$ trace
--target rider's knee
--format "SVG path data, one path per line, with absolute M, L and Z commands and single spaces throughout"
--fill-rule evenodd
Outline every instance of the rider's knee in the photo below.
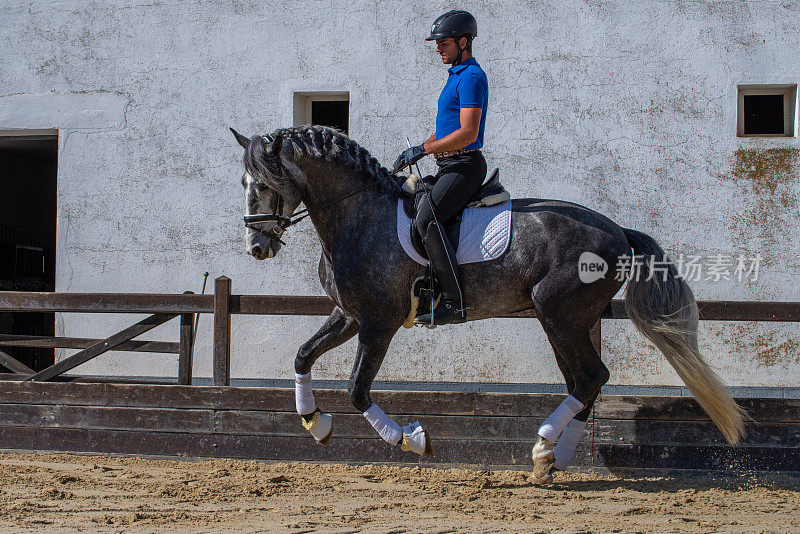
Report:
M 426 233 L 423 235 L 427 236 L 431 234 L 433 232 L 439 232 L 441 227 L 442 231 L 444 228 L 444 226 L 437 227 L 438 225 L 436 221 L 432 220 L 428 225 L 426 229 Z
M 414 220 L 414 224 L 418 233 L 424 238 L 432 221 L 431 217 L 426 215 L 428 214 L 418 213 Z
M 421 236 L 425 236 L 429 226 L 434 220 L 434 215 L 432 209 L 427 204 L 427 194 L 420 204 L 414 219 L 414 225 Z

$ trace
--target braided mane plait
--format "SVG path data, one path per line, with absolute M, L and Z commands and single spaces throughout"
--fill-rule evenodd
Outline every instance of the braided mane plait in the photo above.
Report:
M 376 158 L 372 157 L 368 151 L 340 131 L 329 127 L 316 125 L 304 125 L 274 131 L 271 135 L 274 139 L 279 136 L 283 138 L 283 147 L 282 154 L 296 160 L 302 157 L 310 157 L 343 164 L 348 167 L 366 174 L 365 179 L 369 182 L 382 180 L 389 175 L 389 171 L 380 165 Z M 396 180 L 389 179 L 379 185 L 383 189 L 397 192 L 400 178 Z

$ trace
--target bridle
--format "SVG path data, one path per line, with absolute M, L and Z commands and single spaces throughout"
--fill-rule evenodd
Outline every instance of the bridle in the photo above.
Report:
M 283 207 L 283 199 L 279 194 L 279 200 L 272 214 L 261 214 L 245 215 L 243 218 L 245 227 L 273 240 L 277 241 L 283 245 L 287 244 L 279 238 L 284 231 L 290 227 L 298 223 L 310 215 L 321 211 L 368 189 L 373 186 L 396 176 L 395 174 L 389 173 L 385 178 L 376 181 L 362 188 L 339 199 L 314 210 L 310 211 L 306 208 L 287 217 L 277 213 Z M 280 176 L 289 174 L 278 156 L 276 159 Z M 270 230 L 266 231 L 254 225 L 265 222 L 275 222 L 275 224 Z M 274 142 L 270 136 L 263 136 L 264 142 Z
M 245 227 L 254 231 L 266 237 L 277 241 L 286 246 L 286 243 L 279 238 L 287 228 L 300 221 L 304 216 L 292 222 L 291 217 L 287 217 L 277 214 L 281 211 L 283 204 L 283 198 L 279 196 L 279 200 L 272 214 L 263 214 L 245 215 L 244 218 Z M 275 221 L 275 225 L 266 231 L 257 226 L 259 223 Z

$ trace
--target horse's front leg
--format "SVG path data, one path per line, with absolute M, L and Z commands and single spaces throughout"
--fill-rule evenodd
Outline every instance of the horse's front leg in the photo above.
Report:
M 303 425 L 320 444 L 327 445 L 332 437 L 332 419 L 330 415 L 324 413 L 317 407 L 311 382 L 311 369 L 315 361 L 325 352 L 342 344 L 353 337 L 358 332 L 358 323 L 351 317 L 346 314 L 337 306 L 316 334 L 299 349 L 295 362 L 295 396 L 297 413 L 302 417 Z
M 392 419 L 387 416 L 379 406 L 372 401 L 370 394 L 372 384 L 387 351 L 391 340 L 395 332 L 388 332 L 362 324 L 359 333 L 359 345 L 356 359 L 349 383 L 348 390 L 352 403 L 363 415 L 381 437 L 388 443 L 392 445 L 401 444 L 402 450 L 414 452 L 420 455 L 426 455 L 433 456 L 433 451 L 428 434 L 421 426 L 418 421 L 402 427 Z

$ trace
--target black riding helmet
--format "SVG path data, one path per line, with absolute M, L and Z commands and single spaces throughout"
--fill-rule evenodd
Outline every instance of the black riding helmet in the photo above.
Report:
M 443 14 L 436 19 L 433 24 L 430 36 L 425 40 L 430 41 L 448 37 L 459 38 L 463 36 L 467 36 L 471 38 L 477 37 L 477 22 L 473 15 L 466 11 L 460 10 L 452 10 Z
M 466 11 L 460 10 L 452 10 L 443 14 L 436 19 L 433 24 L 430 35 L 425 41 L 431 41 L 444 38 L 453 37 L 459 50 L 457 58 L 453 65 L 457 65 L 461 63 L 462 54 L 464 49 L 460 45 L 460 38 L 465 36 L 468 40 L 468 46 L 477 35 L 477 22 L 473 15 Z

